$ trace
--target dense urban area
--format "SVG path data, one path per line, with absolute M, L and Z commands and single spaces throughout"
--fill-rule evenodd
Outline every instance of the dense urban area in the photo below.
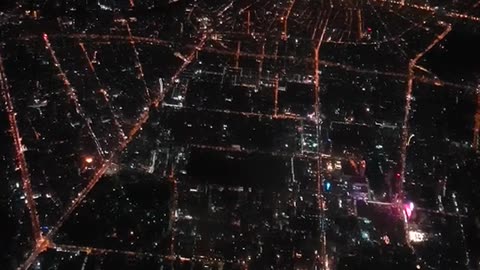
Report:
M 480 0 L 30 0 L 18 0 L 0 4 L 0 228 L 0 269 L 63 270 L 153 269 L 278 270 L 349 270 L 480 269 Z

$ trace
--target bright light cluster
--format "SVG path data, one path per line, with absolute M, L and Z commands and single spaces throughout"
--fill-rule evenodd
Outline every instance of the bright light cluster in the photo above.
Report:
M 426 234 L 424 232 L 418 231 L 409 231 L 408 233 L 409 241 L 414 242 L 422 242 L 426 240 Z

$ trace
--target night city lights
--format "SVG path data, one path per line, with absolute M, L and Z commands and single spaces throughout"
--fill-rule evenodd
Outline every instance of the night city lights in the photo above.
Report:
M 480 266 L 480 0 L 14 0 L 0 2 L 0 190 L 0 270 L 121 270 L 125 269 L 192 270 L 479 270 Z

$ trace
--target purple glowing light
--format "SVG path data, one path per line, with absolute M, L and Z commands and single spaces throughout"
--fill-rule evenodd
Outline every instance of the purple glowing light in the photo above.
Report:
M 410 203 L 404 204 L 404 209 L 405 215 L 407 219 L 411 219 L 410 218 L 414 209 L 414 205 L 413 202 L 408 202 Z

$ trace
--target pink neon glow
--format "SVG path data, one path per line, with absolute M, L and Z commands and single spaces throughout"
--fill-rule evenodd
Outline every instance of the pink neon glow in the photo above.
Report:
M 413 202 L 411 202 L 407 204 L 404 204 L 404 209 L 407 220 L 408 219 L 410 218 L 414 209 L 414 205 Z

